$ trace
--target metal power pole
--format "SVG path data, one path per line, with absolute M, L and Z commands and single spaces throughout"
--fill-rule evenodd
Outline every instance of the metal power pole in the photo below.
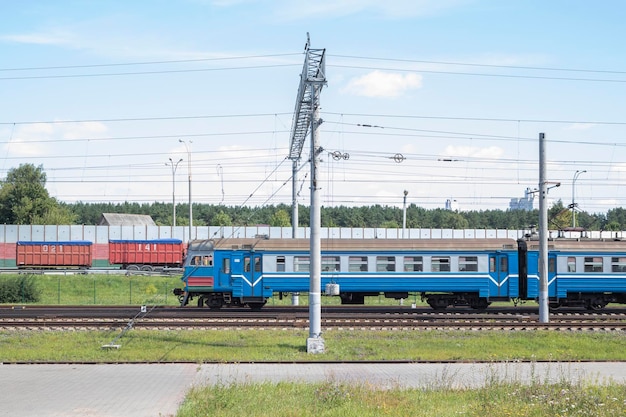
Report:
M 539 133 L 539 190 L 540 194 L 539 209 L 539 268 L 539 321 L 542 323 L 549 323 L 548 289 L 548 255 L 547 244 L 548 238 L 547 215 L 547 193 L 546 170 L 545 141 L 545 133 Z
M 183 159 L 179 159 L 175 164 L 171 157 L 169 159 L 170 163 L 166 163 L 166 167 L 171 165 L 172 171 L 172 190 L 173 188 L 172 195 L 173 206 L 172 221 L 172 227 L 174 228 L 176 225 L 176 211 L 175 188 L 175 175 L 178 165 Z
M 300 160 L 303 146 L 307 135 L 310 130 L 311 138 L 311 153 L 310 157 L 311 171 L 311 186 L 310 227 L 311 231 L 310 242 L 310 269 L 309 300 L 310 332 L 307 341 L 307 353 L 324 353 L 325 349 L 321 331 L 321 213 L 318 192 L 319 177 L 318 164 L 322 149 L 319 145 L 319 127 L 322 122 L 319 116 L 319 98 L 322 87 L 326 84 L 325 71 L 325 49 L 310 49 L 310 41 L 307 33 L 307 42 L 305 46 L 305 60 L 301 76 L 292 126 L 289 159 L 295 162 Z M 294 195 L 293 202 L 297 206 L 296 189 L 294 185 L 293 190 Z M 292 224 L 297 225 L 297 219 L 292 219 Z M 294 178 L 297 170 L 294 162 Z M 294 216 L 298 210 L 294 210 Z M 294 225 L 294 235 L 296 229 Z
M 576 212 L 575 193 L 575 184 L 577 179 L 580 174 L 588 172 L 585 170 L 577 170 L 574 175 L 572 183 L 572 205 L 571 203 L 572 209 L 572 228 L 576 228 Z

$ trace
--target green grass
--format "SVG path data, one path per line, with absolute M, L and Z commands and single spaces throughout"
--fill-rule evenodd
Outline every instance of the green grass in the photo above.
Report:
M 572 383 L 565 381 L 554 384 L 545 384 L 540 381 L 535 381 L 528 385 L 516 383 L 492 383 L 481 389 L 453 390 L 444 388 L 424 389 L 397 389 L 382 390 L 366 385 L 349 385 L 330 381 L 313 384 L 292 383 L 288 382 L 275 384 L 269 383 L 220 385 L 192 389 L 179 410 L 177 417 L 224 416 L 244 415 L 248 416 L 297 417 L 370 417 L 386 416 L 441 417 L 454 417 L 458 416 L 479 417 L 489 416 L 508 417 L 579 416 L 612 417 L 626 414 L 626 390 L 620 384 L 590 385 L 582 383 Z
M 328 330 L 323 334 L 326 349 L 323 355 L 311 355 L 306 352 L 306 340 L 309 333 L 305 330 L 178 330 L 164 331 L 133 329 L 115 342 L 122 348 L 108 350 L 101 347 L 116 339 L 121 333 L 122 324 L 119 329 L 107 331 L 46 331 L 0 330 L 0 362 L 166 362 L 170 361 L 189 362 L 211 362 L 316 361 L 320 360 L 337 361 L 514 361 L 522 360 L 539 361 L 626 360 L 626 352 L 623 348 L 626 338 L 622 333 L 566 333 L 550 331 L 515 332 L 484 331 L 480 332 L 452 331 L 394 331 Z
M 179 305 L 178 298 L 172 294 L 173 288 L 183 288 L 183 283 L 180 276 L 156 276 L 105 274 L 73 274 L 48 275 L 31 274 L 42 299 L 35 303 L 22 302 L 26 304 L 55 305 L 148 305 L 152 304 L 167 305 Z M 400 301 L 379 296 L 377 297 L 366 297 L 366 305 L 399 305 Z M 291 306 L 291 295 L 281 298 L 277 295 L 268 300 L 267 306 Z M 425 306 L 418 294 L 411 294 L 410 298 L 403 301 L 404 305 L 409 306 L 414 303 L 419 306 Z M 339 297 L 322 297 L 322 305 L 338 305 L 342 302 Z M 304 306 L 308 305 L 308 293 L 302 293 L 299 297 L 299 304 Z M 3 280 L 8 281 L 17 276 L 9 274 L 0 275 L 0 286 Z M 195 305 L 194 299 L 189 305 Z
M 175 287 L 182 288 L 182 283 L 179 276 L 106 275 L 90 274 L 74 274 L 44 275 L 32 274 L 33 278 L 41 296 L 39 302 L 25 304 L 59 305 L 141 305 L 145 304 L 178 305 L 177 297 L 171 292 Z M 0 275 L 0 286 L 3 280 L 8 280 L 12 275 Z
M 542 330 L 523 332 L 481 331 L 440 331 L 396 330 L 374 331 L 328 329 L 324 334 L 326 353 L 312 356 L 306 352 L 307 331 L 290 329 L 282 330 L 183 330 L 160 331 L 133 329 L 116 341 L 122 328 L 108 331 L 50 331 L 0 330 L 0 362 L 86 362 L 105 363 L 186 361 L 192 362 L 333 361 L 403 360 L 412 361 L 562 361 L 603 360 L 626 361 L 626 352 L 623 348 L 626 336 L 619 332 L 593 333 L 568 333 Z M 380 389 L 376 386 L 339 383 L 330 379 L 324 382 L 308 384 L 294 382 L 226 384 L 198 387 L 190 390 L 176 417 L 225 416 L 241 415 L 283 417 L 318 416 L 356 417 L 383 416 L 529 416 L 587 416 L 604 417 L 626 415 L 626 386 L 608 381 L 596 384 L 571 383 L 564 377 L 560 383 L 547 383 L 537 380 L 529 384 L 499 381 L 497 377 L 486 376 L 485 389 L 452 389 L 444 378 L 421 389 L 408 389 L 400 386 L 389 389 Z M 120 344 L 120 349 L 106 349 L 102 347 L 112 341 Z

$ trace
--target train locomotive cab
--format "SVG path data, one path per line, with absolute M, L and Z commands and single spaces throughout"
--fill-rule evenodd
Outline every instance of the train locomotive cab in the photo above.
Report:
M 198 307 L 207 307 L 211 309 L 219 309 L 226 306 L 239 307 L 247 306 L 253 309 L 259 309 L 263 307 L 268 299 L 273 294 L 262 288 L 262 278 L 261 255 L 257 254 L 246 245 L 238 246 L 221 246 L 212 240 L 190 242 L 184 264 L 184 272 L 181 279 L 185 284 L 183 289 L 174 289 L 174 294 L 178 296 L 182 307 L 188 304 L 195 299 Z

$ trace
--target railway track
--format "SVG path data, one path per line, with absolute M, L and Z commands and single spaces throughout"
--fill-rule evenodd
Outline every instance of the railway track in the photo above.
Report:
M 309 327 L 308 312 L 305 308 L 272 308 L 259 312 L 242 309 L 212 311 L 205 309 L 158 307 L 141 309 L 137 307 L 28 307 L 0 307 L 0 329 L 116 329 L 131 326 L 135 328 L 170 330 L 183 329 L 246 329 L 255 328 L 304 329 Z M 536 309 L 504 309 L 478 313 L 471 310 L 448 312 L 437 312 L 427 309 L 345 307 L 331 307 L 322 312 L 322 326 L 325 330 L 342 329 L 356 330 L 360 329 L 381 330 L 449 330 L 453 329 L 477 331 L 486 330 L 527 331 L 540 329 L 562 331 L 626 331 L 626 310 L 608 311 L 604 313 L 571 312 L 551 314 L 550 323 L 539 323 Z

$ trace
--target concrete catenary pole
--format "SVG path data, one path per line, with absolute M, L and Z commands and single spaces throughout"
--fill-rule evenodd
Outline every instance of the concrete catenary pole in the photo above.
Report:
M 297 238 L 297 231 L 299 223 L 298 203 L 297 199 L 298 189 L 297 181 L 298 167 L 298 160 L 293 160 L 292 163 L 292 238 Z
M 292 163 L 292 238 L 297 238 L 297 232 L 299 224 L 299 217 L 297 196 L 298 192 L 297 188 L 298 184 L 297 185 L 298 164 L 298 160 L 293 160 Z M 292 306 L 299 306 L 299 292 L 292 292 Z
M 548 248 L 547 244 L 548 238 L 547 211 L 547 195 L 546 166 L 545 143 L 545 133 L 539 133 L 539 189 L 540 193 L 539 210 L 539 251 L 539 276 L 540 280 L 539 285 L 539 321 L 542 323 L 549 323 L 548 289 Z
M 314 105 L 312 109 L 311 128 L 311 170 L 310 193 L 311 206 L 310 219 L 310 228 L 311 232 L 310 241 L 310 278 L 309 301 L 310 330 L 309 337 L 307 341 L 307 351 L 311 353 L 323 353 L 325 349 L 323 338 L 321 336 L 321 207 L 319 199 L 319 157 L 321 153 L 319 134 L 319 127 L 321 123 L 319 116 L 319 94 L 321 90 L 321 85 L 313 82 L 312 89 L 312 96 Z
M 320 105 L 319 100 L 320 92 L 326 83 L 325 70 L 325 49 L 310 49 L 310 39 L 307 32 L 307 41 L 305 45 L 305 60 L 301 74 L 293 120 L 289 156 L 294 162 L 294 178 L 297 171 L 296 163 L 300 159 L 302 150 L 306 137 L 310 132 L 311 140 L 311 147 L 310 164 L 311 168 L 310 191 L 311 196 L 310 211 L 310 269 L 309 308 L 310 334 L 307 340 L 307 353 L 325 353 L 324 341 L 321 336 L 321 219 L 318 189 L 319 180 L 318 175 L 319 156 L 323 150 L 319 144 L 319 127 L 322 122 L 319 116 Z M 295 207 L 297 203 L 297 192 L 295 184 L 293 188 L 293 200 Z M 293 210 L 294 217 L 291 224 L 297 224 L 297 211 Z M 298 232 L 294 226 L 294 235 Z

